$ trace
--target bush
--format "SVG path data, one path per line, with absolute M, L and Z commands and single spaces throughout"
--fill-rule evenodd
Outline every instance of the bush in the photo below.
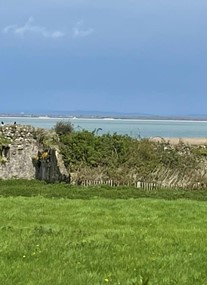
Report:
M 196 155 L 194 148 L 181 144 L 174 146 L 167 143 L 159 143 L 151 141 L 148 139 L 137 140 L 125 135 L 111 134 L 105 134 L 99 136 L 93 132 L 84 130 L 67 135 L 60 136 L 60 149 L 66 166 L 70 173 L 76 173 L 83 180 L 113 180 L 119 182 L 119 184 L 126 184 L 133 183 L 137 181 L 163 181 L 167 174 L 174 183 L 179 180 L 188 181 L 190 176 L 191 181 L 201 181 L 200 174 L 200 170 L 203 167 L 200 163 L 203 156 Z
M 54 128 L 56 133 L 60 136 L 62 135 L 66 135 L 72 133 L 73 131 L 73 124 L 72 126 L 71 122 L 67 121 L 68 122 L 62 121 L 58 121 L 60 122 L 57 122 Z

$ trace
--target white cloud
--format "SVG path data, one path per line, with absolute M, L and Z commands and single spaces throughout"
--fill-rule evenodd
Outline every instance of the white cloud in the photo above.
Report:
M 83 28 L 83 23 L 84 22 L 80 21 L 78 22 L 77 22 L 75 27 L 73 29 L 73 35 L 75 38 L 82 37 L 86 37 L 92 34 L 93 32 L 94 34 L 94 29 L 90 28 L 86 29 Z
M 3 33 L 13 33 L 13 34 L 18 36 L 23 37 L 27 34 L 31 33 L 39 35 L 45 38 L 52 38 L 56 39 L 65 36 L 65 35 L 63 32 L 59 31 L 50 31 L 46 28 L 41 26 L 38 26 L 34 24 L 34 18 L 32 17 L 31 16 L 23 26 L 11 25 L 7 26 L 3 29 Z

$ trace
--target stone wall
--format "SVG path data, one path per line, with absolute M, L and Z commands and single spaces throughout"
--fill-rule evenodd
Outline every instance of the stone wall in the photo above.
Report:
M 45 158 L 41 157 L 40 157 L 35 161 L 33 161 L 34 165 L 35 165 L 36 171 L 35 178 L 39 180 L 42 180 L 50 182 L 62 181 L 69 182 L 69 176 L 63 162 L 62 157 L 57 150 L 58 149 L 51 149 L 47 151 L 47 155 Z
M 38 153 L 44 152 L 44 146 L 40 141 L 40 137 L 44 132 L 44 130 L 35 128 L 31 126 L 13 125 L 6 125 L 0 127 L 0 137 L 1 141 L 0 150 L 0 179 L 10 179 L 14 178 L 31 179 L 35 179 L 45 180 L 49 182 L 62 181 L 69 181 L 69 176 L 62 160 L 62 158 L 59 154 L 58 147 L 49 150 L 50 154 L 47 159 L 43 159 L 40 157 L 38 157 Z

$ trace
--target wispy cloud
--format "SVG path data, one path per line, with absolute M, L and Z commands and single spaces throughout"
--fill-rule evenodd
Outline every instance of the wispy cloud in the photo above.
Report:
M 94 29 L 90 28 L 86 29 L 84 29 L 83 25 L 83 21 L 79 21 L 79 23 L 78 21 L 73 29 L 73 35 L 75 38 L 82 37 L 86 37 L 94 33 Z
M 45 38 L 51 38 L 55 39 L 60 38 L 65 36 L 65 34 L 61 31 L 55 30 L 57 31 L 50 31 L 46 28 L 41 26 L 35 25 L 33 17 L 30 17 L 23 26 L 14 25 L 10 25 L 5 27 L 4 26 L 3 33 L 11 33 L 18 36 L 23 37 L 27 34 L 32 34 L 30 33 L 36 34 Z

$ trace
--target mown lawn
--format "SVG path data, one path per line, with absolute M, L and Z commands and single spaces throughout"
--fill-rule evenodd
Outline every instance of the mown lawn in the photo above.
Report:
M 7 285 L 19 284 L 50 285 L 89 285 L 108 284 L 137 285 L 141 284 L 162 285 L 207 285 L 207 203 L 203 201 L 189 200 L 184 199 L 170 200 L 150 198 L 128 199 L 110 199 L 94 196 L 90 199 L 84 199 L 46 198 L 41 196 L 31 197 L 3 197 L 1 192 L 0 208 L 0 284 Z M 1 190 L 5 189 L 1 184 Z

